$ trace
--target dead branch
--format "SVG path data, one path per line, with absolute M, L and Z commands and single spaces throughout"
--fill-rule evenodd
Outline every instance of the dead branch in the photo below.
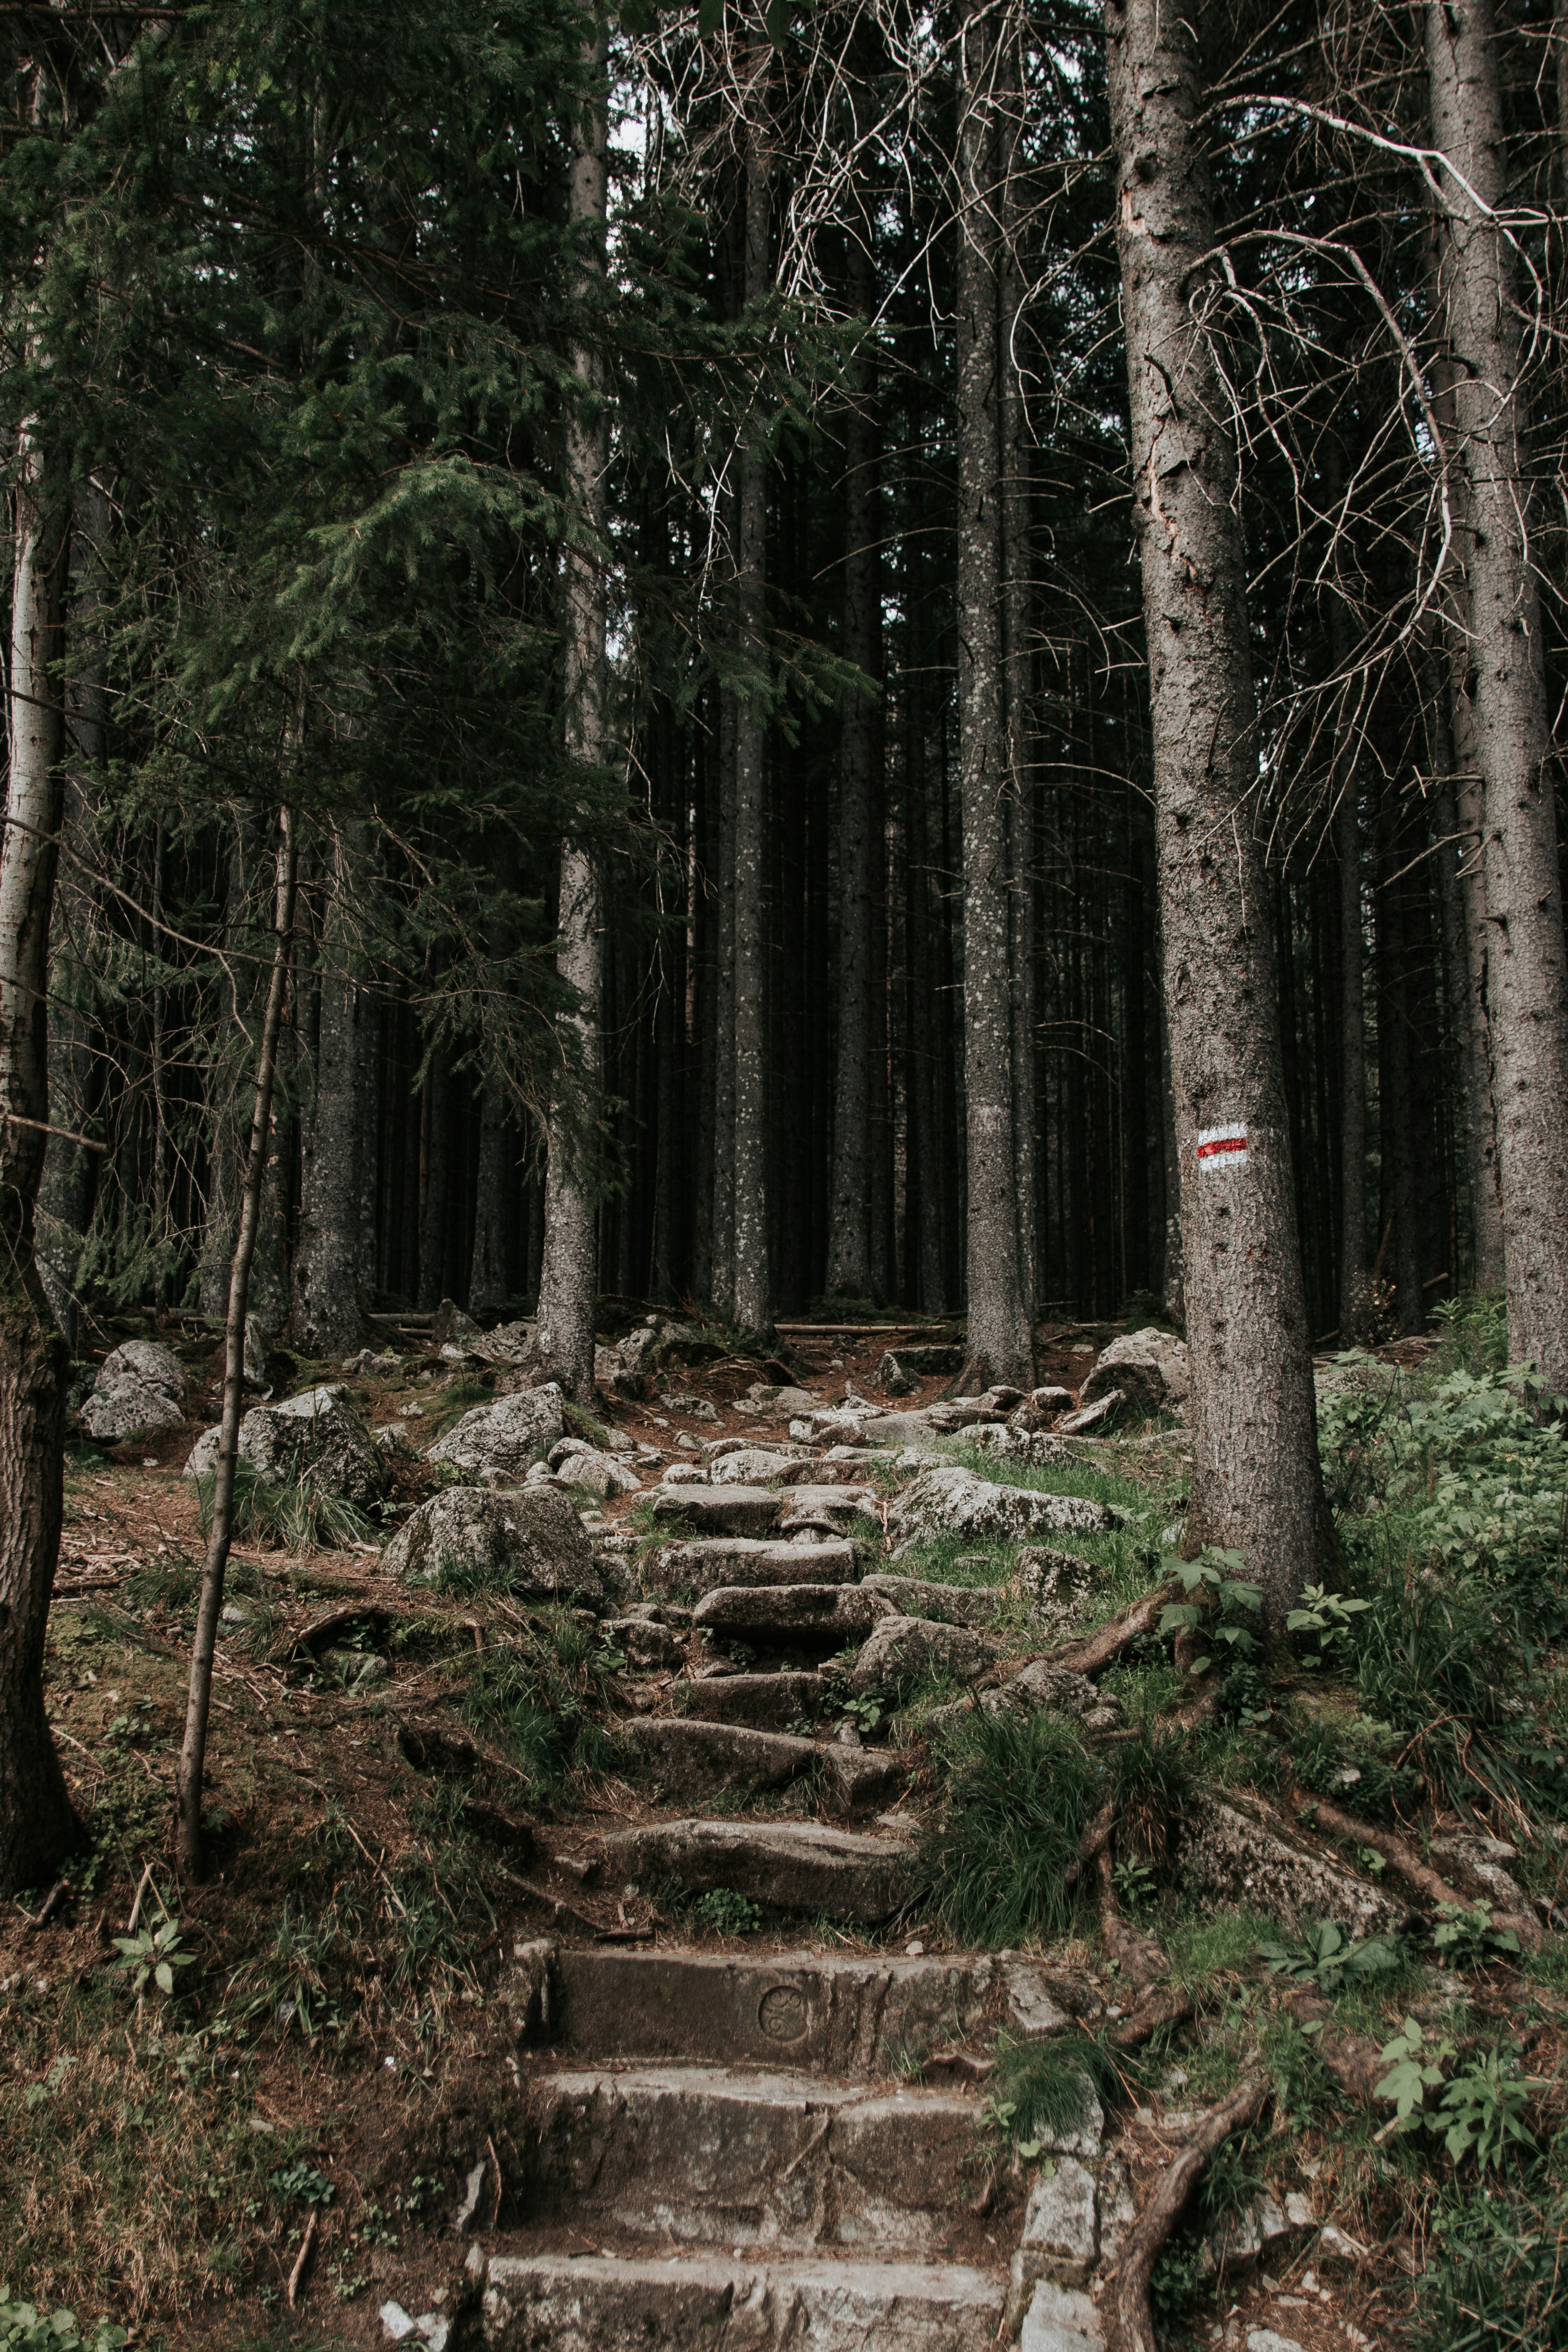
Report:
M 1292 1786 L 1288 1800 L 1297 1816 L 1314 1810 L 1319 1824 L 1334 1834 L 1352 1841 L 1381 1855 L 1387 1866 L 1435 1906 L 1448 1906 L 1468 1909 L 1466 1898 L 1452 1887 L 1397 1833 L 1357 1821 L 1323 1798 Z M 1539 1949 L 1542 1935 L 1538 1922 L 1530 1914 L 1500 1912 L 1485 1904 L 1490 1925 L 1499 1929 L 1512 1928 L 1522 1949 Z
M 1051 1655 L 1051 1663 L 1091 1679 L 1111 1665 L 1130 1646 L 1152 1630 L 1162 1609 L 1178 1595 L 1180 1587 L 1168 1581 L 1131 1605 L 1122 1615 L 1082 1641 Z
M 1070 1863 L 1064 1874 L 1064 1884 L 1071 1888 L 1077 1884 L 1083 1867 L 1094 1860 L 1109 1842 L 1114 1828 L 1114 1800 L 1108 1800 L 1092 1820 L 1082 1835 L 1074 1860 Z
M 287 2307 L 292 2310 L 296 2307 L 298 2294 L 316 2238 L 319 2220 L 319 2208 L 311 2206 L 299 2249 L 288 2277 L 286 2293 Z
M 1235 2134 L 1251 2125 L 1260 2111 L 1269 2089 L 1266 2079 L 1244 2081 L 1228 2098 L 1207 2113 L 1183 2149 L 1163 2174 L 1155 2193 L 1132 2229 L 1114 2272 L 1108 2299 L 1107 2352 L 1156 2352 L 1156 2337 L 1149 2300 L 1149 2283 L 1155 2262 L 1209 2158 Z

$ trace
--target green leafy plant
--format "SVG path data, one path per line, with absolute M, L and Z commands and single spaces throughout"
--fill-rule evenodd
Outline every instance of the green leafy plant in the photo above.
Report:
M 1443 2063 L 1455 2054 L 1455 2045 L 1448 2037 L 1429 2043 L 1418 2021 L 1406 2016 L 1401 2032 L 1391 2039 L 1379 2054 L 1390 2071 L 1375 2087 L 1375 2095 L 1395 2104 L 1395 2126 L 1402 2132 L 1417 2128 L 1425 2119 L 1426 2093 L 1443 2085 Z
M 1179 1580 L 1191 1599 L 1165 1605 L 1156 1630 L 1160 1635 L 1201 1631 L 1205 1640 L 1227 1647 L 1235 1658 L 1248 1659 L 1258 1651 L 1257 1635 L 1241 1619 L 1257 1613 L 1262 1604 L 1261 1588 L 1235 1573 L 1246 1564 L 1241 1551 L 1207 1547 L 1192 1562 L 1166 1554 L 1161 1560 L 1161 1574 Z M 1214 1663 L 1212 1654 L 1193 1661 L 1192 1673 L 1202 1673 Z
M 1534 2151 L 1538 2143 L 1525 2117 L 1534 2097 L 1548 2086 L 1544 2079 L 1522 2075 L 1511 2070 L 1519 2053 L 1519 2044 L 1507 2040 L 1477 2056 L 1454 2074 L 1442 2091 L 1433 2128 L 1443 2129 L 1447 2149 L 1456 2166 L 1473 2154 L 1479 2172 L 1498 2168 L 1507 2155 L 1519 2151 Z
M 334 2183 L 319 2169 L 301 2158 L 276 2169 L 269 2178 L 268 2186 L 277 2202 L 280 2204 L 295 2203 L 321 2208 L 330 2203 L 335 2194 Z
M 84 2329 L 68 2309 L 62 2308 L 44 2315 L 30 2303 L 0 2301 L 0 2352 L 116 2352 L 131 2341 L 127 2329 L 105 2318 L 90 2330 Z
M 130 1976 L 138 2001 L 142 1999 L 150 1980 L 166 1998 L 174 1991 L 174 1970 L 193 1965 L 195 1956 L 181 1948 L 181 1924 L 166 1913 L 158 1927 L 143 1927 L 133 1935 L 116 1937 L 113 1941 L 121 1957 L 117 1966 Z
M 863 1733 L 874 1732 L 883 1721 L 886 1702 L 882 1694 L 867 1694 L 845 1698 L 840 1705 L 839 1711 L 841 1718 L 852 1724 Z
M 761 1908 L 753 1901 L 736 1891 L 727 1888 L 715 1888 L 697 1897 L 691 1906 L 693 1916 L 725 1936 L 741 1936 L 756 1932 L 761 1926 Z
M 1386 1937 L 1354 1941 L 1333 1922 L 1309 1923 L 1291 1946 L 1266 1942 L 1258 1946 L 1259 1955 L 1266 1959 L 1272 1973 L 1293 1979 L 1313 1981 L 1323 1993 L 1337 1994 L 1347 1979 L 1362 1981 L 1390 1971 L 1401 1965 L 1397 1947 Z
M 1123 1907 L 1134 1915 L 1144 1910 L 1154 1898 L 1156 1889 L 1155 1874 L 1151 1866 L 1142 1863 L 1130 1861 L 1115 1864 L 1113 1875 L 1114 1888 Z
M 1354 1617 L 1369 1609 L 1372 1603 L 1362 1598 L 1332 1593 L 1320 1584 L 1304 1587 L 1301 1605 L 1288 1613 L 1285 1622 L 1288 1632 L 1315 1636 L 1316 1649 L 1303 1654 L 1300 1663 L 1308 1669 L 1340 1665 L 1347 1662 Z
M 1467 1969 L 1484 1967 L 1500 1956 L 1518 1957 L 1521 1948 L 1517 1933 L 1511 1927 L 1495 1927 L 1486 1906 L 1465 1906 L 1441 1904 L 1433 1933 L 1433 1945 L 1451 1967 Z

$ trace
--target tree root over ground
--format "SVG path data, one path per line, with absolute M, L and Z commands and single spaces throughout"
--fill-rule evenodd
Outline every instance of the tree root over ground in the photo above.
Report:
M 1454 1889 L 1398 1833 L 1358 1821 L 1319 1795 L 1292 1786 L 1288 1800 L 1296 1816 L 1315 1811 L 1317 1822 L 1325 1830 L 1380 1854 L 1390 1869 L 1435 1906 L 1447 1906 L 1467 1908 L 1466 1898 Z M 1539 1922 L 1528 1913 L 1502 1912 L 1483 1903 L 1491 1925 L 1497 1929 L 1512 1928 L 1522 1949 L 1532 1951 L 1540 1948 L 1543 1936 Z
M 1122 1653 L 1153 1630 L 1165 1605 L 1178 1596 L 1182 1587 L 1169 1580 L 1131 1605 L 1122 1615 L 1082 1640 L 1051 1654 L 1051 1663 L 1092 1679 L 1115 1662 Z
M 1181 2152 L 1161 2176 L 1156 2190 L 1130 2231 L 1113 2273 L 1107 2302 L 1106 2352 L 1158 2352 L 1149 2298 L 1149 2283 L 1159 2254 L 1209 2158 L 1235 2134 L 1251 2124 L 1261 2110 L 1269 2087 L 1265 2078 L 1244 2081 L 1225 2101 L 1207 2114 Z

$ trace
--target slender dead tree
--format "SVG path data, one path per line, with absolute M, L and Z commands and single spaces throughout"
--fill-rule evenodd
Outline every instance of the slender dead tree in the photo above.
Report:
M 1009 772 L 1002 561 L 1002 481 L 998 183 L 999 153 L 995 91 L 997 34 L 985 0 L 971 0 L 962 26 L 957 239 L 957 666 L 963 842 L 965 1081 L 967 1105 L 967 1340 L 965 1387 L 1033 1383 L 1034 1350 L 1020 1237 L 1014 1082 L 1013 895 L 1013 797 Z
M 766 704 L 756 677 L 737 698 L 734 720 L 734 1160 L 732 1311 L 742 1330 L 766 1334 L 772 1325 L 768 1189 L 764 887 Z M 767 607 L 767 455 L 754 420 L 740 454 L 734 595 L 737 631 L 747 663 L 759 673 L 765 657 Z M 762 304 L 771 285 L 769 155 L 765 112 L 768 47 L 753 34 L 745 51 L 744 204 L 745 296 L 748 309 Z
M 1462 685 L 1481 786 L 1481 867 L 1485 892 L 1486 996 L 1506 1272 L 1511 1359 L 1532 1363 L 1552 1392 L 1568 1392 L 1568 978 L 1541 613 L 1531 539 L 1532 514 L 1523 383 L 1525 342 L 1513 239 L 1500 215 L 1507 203 L 1507 160 L 1491 0 L 1427 0 L 1426 40 L 1438 213 L 1437 260 L 1463 511 L 1469 658 Z
M 245 1361 L 245 1341 L 252 1270 L 262 1212 L 280 1031 L 293 945 L 298 876 L 298 839 L 296 816 L 286 804 L 280 814 L 277 861 L 273 954 L 256 1050 L 253 1117 L 241 1193 L 226 1314 L 224 1391 L 211 1520 L 193 1639 L 185 1727 L 177 1777 L 177 1857 L 183 1873 L 199 1881 L 205 1862 L 202 1806 L 214 1659 L 232 1537 Z
M 1179 1170 L 1186 1307 L 1192 1364 L 1193 1483 L 1188 1539 L 1244 1549 L 1276 1629 L 1307 1581 L 1318 1581 L 1329 1557 L 1283 1081 L 1270 880 L 1252 825 L 1259 762 L 1236 438 L 1201 306 L 1220 275 L 1203 121 L 1207 96 L 1192 16 L 1154 0 L 1107 0 L 1105 14 L 1134 485 L 1151 689 L 1153 767 L 1165 977 Z
M 66 786 L 64 697 L 59 674 L 68 535 L 68 498 L 50 476 L 44 449 L 29 424 L 22 428 L 16 489 L 5 821 L 0 856 L 0 1475 L 6 1503 L 0 1518 L 0 1889 L 9 1892 L 45 1881 L 80 1835 L 46 1717 L 42 1679 L 45 1636 L 62 1522 L 67 1347 L 47 1303 L 36 1260 L 36 1213 L 48 1132 L 47 982 L 50 929 Z
M 567 839 L 560 858 L 558 970 L 573 992 L 567 1054 L 549 1119 L 544 1252 L 539 1282 L 536 1345 L 538 1356 L 580 1403 L 592 1402 L 598 1269 L 593 1139 L 601 1064 L 604 975 L 602 887 L 596 852 L 588 841 Z M 578 535 L 569 541 L 564 559 L 566 616 L 565 682 L 569 751 L 586 772 L 602 764 L 606 751 L 604 586 L 601 558 L 604 520 L 605 420 L 599 398 L 597 356 L 586 344 L 573 354 L 573 368 L 588 396 L 572 404 L 567 425 L 566 467 Z M 604 77 L 607 42 L 601 26 L 585 53 L 592 95 L 580 114 L 569 181 L 569 213 L 582 239 L 583 291 L 602 274 L 607 197 Z

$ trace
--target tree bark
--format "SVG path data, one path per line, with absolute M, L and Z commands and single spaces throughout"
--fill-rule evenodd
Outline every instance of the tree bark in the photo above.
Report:
M 256 1053 L 255 1101 L 227 1307 L 224 1392 L 210 1528 L 193 1640 L 186 1721 L 177 1780 L 177 1855 L 182 1871 L 198 1881 L 205 1870 L 202 1805 L 214 1658 L 232 1534 L 250 1276 L 262 1212 L 278 1044 L 292 945 L 298 872 L 297 830 L 293 812 L 285 806 L 280 818 L 273 960 Z
M 1482 866 L 1488 940 L 1486 989 L 1507 1276 L 1510 1358 L 1533 1363 L 1551 1391 L 1568 1391 L 1568 982 L 1540 604 L 1535 576 L 1523 376 L 1524 346 L 1511 242 L 1497 217 L 1509 194 L 1494 25 L 1490 0 L 1427 0 L 1426 21 L 1433 143 L 1452 167 L 1438 171 L 1438 276 L 1453 378 L 1454 459 L 1461 478 L 1467 543 L 1466 616 L 1471 654 L 1465 682 L 1481 787 Z
M 362 820 L 350 820 L 336 833 L 332 846 L 329 901 L 322 926 L 314 1087 L 302 1158 L 300 1228 L 293 1271 L 293 1325 L 298 1340 L 309 1355 L 341 1360 L 362 1344 L 368 1296 L 364 1222 L 365 1103 L 371 1074 L 366 1067 L 371 1009 L 354 974 L 361 960 L 353 945 L 359 913 L 355 902 L 367 886 L 371 851 L 370 828 Z
M 767 583 L 767 456 L 754 422 L 740 454 L 735 602 L 740 652 L 755 675 L 737 698 L 735 716 L 734 863 L 734 1063 L 733 1319 L 742 1331 L 767 1334 L 772 1323 L 768 1187 L 764 891 L 764 801 L 767 701 L 761 680 L 766 659 Z M 745 292 L 747 308 L 762 304 L 771 281 L 768 141 L 763 115 L 768 48 L 755 37 L 747 42 L 745 143 Z
M 569 839 L 561 847 L 558 970 L 573 992 L 573 1009 L 566 1020 L 566 1055 L 549 1122 L 544 1252 L 535 1338 L 539 1356 L 580 1403 L 592 1402 L 598 1279 L 595 1125 L 601 1073 L 604 956 L 601 887 L 596 853 L 585 841 Z M 567 623 L 565 672 L 568 749 L 585 772 L 601 766 L 606 753 L 605 675 L 606 610 L 600 548 L 603 539 L 606 434 L 596 356 L 585 343 L 572 358 L 584 394 L 571 407 L 567 428 L 566 468 L 580 538 L 569 542 L 564 560 Z M 580 120 L 569 182 L 569 215 L 582 238 L 583 292 L 602 275 L 606 213 L 605 37 L 601 26 L 595 31 L 585 57 L 592 94 Z
M 507 1297 L 507 1210 L 511 1168 L 516 1153 L 507 1154 L 510 1128 L 501 1087 L 490 1079 L 482 1089 L 476 1160 L 475 1238 L 471 1262 L 468 1303 L 471 1313 L 498 1309 Z
M 874 292 L 869 258 L 857 239 L 869 232 L 857 224 L 852 233 L 857 240 L 851 280 L 852 303 L 869 337 L 856 364 L 844 436 L 844 498 L 843 652 L 866 683 L 845 693 L 840 719 L 838 1025 L 826 1290 L 842 1297 L 865 1300 L 873 1295 L 870 1228 L 873 876 L 873 758 L 876 730 L 870 688 L 876 686 L 878 572 L 875 509 L 875 362 L 869 338 Z
M 67 502 L 49 478 L 43 450 L 24 425 L 16 488 L 5 826 L 0 847 L 0 1476 L 7 1504 L 0 1518 L 0 1890 L 9 1893 L 47 1882 L 80 1836 L 46 1717 L 42 1676 L 45 1638 L 62 1520 L 67 1348 L 46 1300 L 36 1261 L 36 1211 L 47 1138 L 47 980 L 48 947 L 65 792 L 63 693 L 58 676 L 68 532 Z
M 1014 1090 L 1011 824 L 1004 665 L 998 239 L 995 222 L 998 151 L 991 84 L 995 36 L 989 11 L 969 0 L 963 27 L 957 272 L 957 667 L 963 843 L 965 1070 L 967 1174 L 967 1339 L 965 1386 L 1033 1385 L 1033 1339 L 1019 1239 Z
M 1135 497 L 1151 684 L 1152 742 L 1165 976 L 1180 1177 L 1185 1297 L 1192 1366 L 1193 1483 L 1187 1540 L 1243 1549 L 1274 1628 L 1329 1560 L 1330 1533 L 1318 1460 L 1313 1391 L 1284 1100 L 1269 877 L 1252 829 L 1258 755 L 1236 450 L 1218 367 L 1192 303 L 1216 274 L 1214 214 L 1201 129 L 1206 93 L 1191 23 L 1151 0 L 1107 0 L 1106 20 Z

